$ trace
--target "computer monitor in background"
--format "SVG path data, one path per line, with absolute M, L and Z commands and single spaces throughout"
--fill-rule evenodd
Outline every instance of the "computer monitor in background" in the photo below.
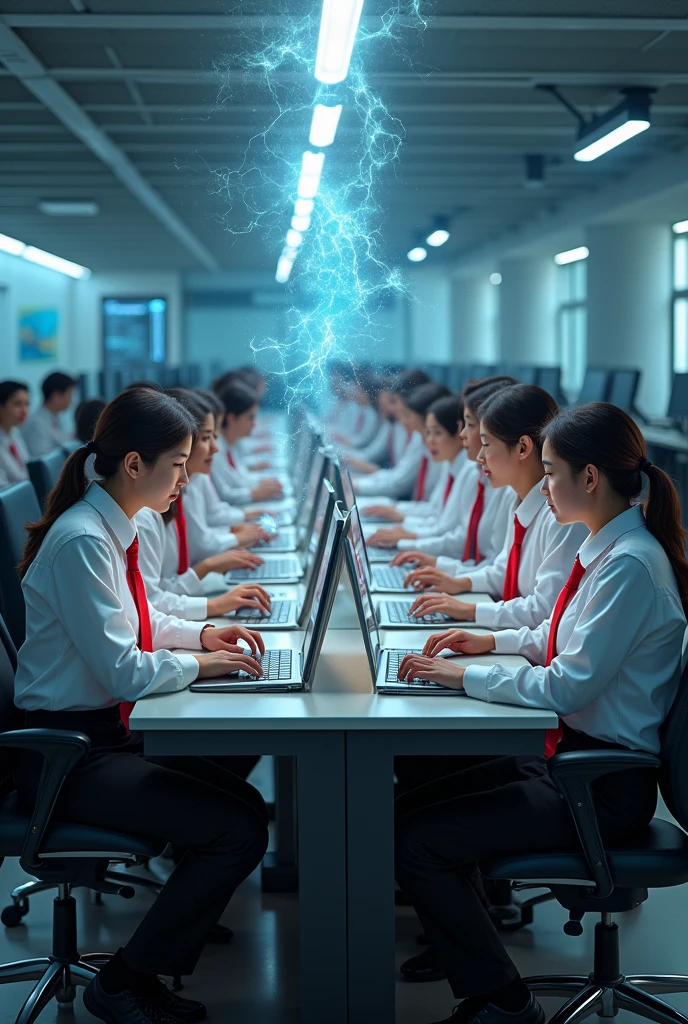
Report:
M 535 384 L 539 387 L 546 391 L 559 403 L 561 400 L 561 368 L 557 366 L 536 367 L 536 373 Z
M 608 401 L 629 413 L 635 412 L 635 401 L 640 379 L 640 371 L 635 369 L 613 370 L 611 377 L 611 382 L 609 390 Z
M 688 419 L 688 373 L 675 374 L 673 378 L 672 390 L 667 414 L 669 418 L 676 420 L 684 420 Z
M 482 364 L 471 364 L 468 368 L 467 378 L 476 379 L 480 379 L 494 375 L 496 371 L 496 367 L 494 365 Z
M 520 365 L 515 367 L 515 372 L 512 374 L 519 383 L 530 385 L 537 385 L 537 369 L 535 366 L 527 365 Z
M 578 405 L 594 402 L 602 402 L 607 401 L 609 389 L 610 371 L 606 369 L 591 367 L 586 368 L 585 375 L 577 403 Z

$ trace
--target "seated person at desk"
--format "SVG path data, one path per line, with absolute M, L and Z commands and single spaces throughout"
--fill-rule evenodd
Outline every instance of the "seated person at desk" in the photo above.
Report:
M 554 710 L 560 715 L 561 729 L 549 734 L 546 754 L 585 749 L 623 749 L 659 753 L 659 731 L 678 689 L 688 596 L 688 569 L 678 495 L 668 476 L 647 461 L 645 443 L 636 424 L 618 407 L 597 403 L 562 412 L 544 431 L 545 494 L 559 523 L 583 523 L 589 531 L 550 619 L 535 629 L 508 630 L 481 638 L 457 629 L 431 638 L 425 647 L 428 656 L 409 656 L 399 669 L 401 677 L 423 675 L 482 700 Z M 540 1024 L 545 1018 L 492 928 L 468 878 L 473 864 L 493 855 L 577 847 L 577 833 L 569 811 L 547 772 L 546 758 L 524 755 L 497 759 L 406 795 L 398 804 L 397 877 L 423 923 L 456 996 L 465 1000 L 445 1023 Z M 657 801 L 656 771 L 637 769 L 603 776 L 593 787 L 597 817 L 604 842 L 631 837 L 651 821 Z M 471 655 L 489 649 L 526 655 L 532 665 L 521 668 L 471 665 L 465 669 L 433 657 L 445 648 Z M 646 503 L 639 504 L 644 476 L 650 484 Z
M 213 482 L 221 499 L 234 505 L 243 505 L 248 503 L 282 498 L 282 484 L 275 478 L 258 479 L 254 474 L 260 469 L 268 468 L 270 464 L 266 461 L 248 466 L 239 450 L 239 442 L 250 436 L 254 428 L 258 411 L 258 396 L 248 386 L 240 381 L 233 381 L 226 385 L 217 396 L 224 406 L 224 414 L 221 419 L 218 438 L 220 453 L 213 465 L 212 474 Z
M 541 487 L 543 470 L 541 432 L 558 411 L 554 398 L 537 386 L 518 384 L 500 390 L 482 407 L 480 425 L 482 445 L 480 460 L 491 487 L 511 487 L 516 494 L 510 513 L 512 518 L 503 549 L 493 565 L 471 569 L 460 578 L 437 584 L 455 594 L 473 591 L 491 593 L 496 602 L 477 605 L 455 599 L 444 594 L 426 593 L 417 598 L 410 610 L 417 613 L 442 612 L 460 620 L 475 621 L 478 626 L 505 628 L 527 626 L 535 628 L 551 615 L 557 596 L 565 582 L 575 555 L 586 534 L 583 524 L 560 525 L 551 513 Z M 436 585 L 437 569 L 420 568 L 408 575 L 409 585 Z
M 26 465 L 30 455 L 19 429 L 25 422 L 29 411 L 30 399 L 28 387 L 25 383 L 10 380 L 0 381 L 0 490 L 28 479 L 28 471 Z
M 394 468 L 399 464 L 408 447 L 411 436 L 403 424 L 402 419 L 404 407 L 402 395 L 407 394 L 424 384 L 431 382 L 428 376 L 423 370 L 409 370 L 400 373 L 394 378 L 388 381 L 385 389 L 380 392 L 379 409 L 388 419 L 391 425 L 391 433 L 386 450 L 380 458 L 374 458 L 367 450 L 343 455 L 344 460 L 348 463 L 353 472 L 366 475 L 376 473 L 382 468 Z
M 351 384 L 350 390 L 353 407 L 349 422 L 339 430 L 333 432 L 331 438 L 332 443 L 350 449 L 364 448 L 376 438 L 381 422 L 377 399 L 376 375 L 370 370 L 364 368 L 358 370 Z
M 459 396 L 451 394 L 437 399 L 427 409 L 425 416 L 425 442 L 432 460 L 440 466 L 440 475 L 427 503 L 398 502 L 394 514 L 400 526 L 378 529 L 368 540 L 369 546 L 411 548 L 418 542 L 418 546 L 431 552 L 441 550 L 444 537 L 454 527 L 467 532 L 478 473 L 477 463 L 468 460 L 461 434 L 463 427 L 463 406 Z M 412 408 L 423 388 L 407 399 Z
M 105 400 L 101 398 L 94 398 L 81 401 L 77 407 L 74 414 L 75 428 L 75 438 L 83 444 L 86 444 L 92 440 L 98 418 L 107 404 Z
M 77 381 L 68 375 L 60 372 L 53 372 L 42 381 L 43 405 L 29 416 L 23 428 L 23 438 L 32 458 L 40 457 L 64 444 L 69 438 L 60 421 L 60 415 L 70 409 Z
M 27 612 L 26 640 L 19 652 L 15 688 L 15 704 L 26 711 L 26 727 L 77 730 L 91 738 L 91 753 L 67 776 L 56 810 L 61 819 L 156 837 L 186 851 L 176 869 L 132 936 L 83 993 L 85 1006 L 93 1016 L 110 1024 L 174 1024 L 181 1019 L 201 1020 L 204 1006 L 171 993 L 157 976 L 192 973 L 206 939 L 238 885 L 257 867 L 267 847 L 267 813 L 259 793 L 231 771 L 232 760 L 189 757 L 144 759 L 139 740 L 125 728 L 132 702 L 150 694 L 181 691 L 197 678 L 219 677 L 241 667 L 257 677 L 261 669 L 253 657 L 264 648 L 260 635 L 237 626 L 220 629 L 163 615 L 149 607 L 138 566 L 138 542 L 133 517 L 144 506 L 164 512 L 179 491 L 195 430 L 194 421 L 176 399 L 144 388 L 123 392 L 109 404 L 99 420 L 92 443 L 75 451 L 68 459 L 41 521 L 31 527 L 20 571 Z M 20 797 L 29 807 L 34 805 L 41 778 L 41 758 L 26 753 L 19 758 L 16 773 Z M 84 466 L 93 452 L 99 482 L 86 485 Z M 195 648 L 199 654 L 176 654 L 168 648 Z M 240 639 L 249 645 L 249 653 L 237 646 Z
M 377 411 L 378 417 L 376 432 L 366 445 L 351 447 L 341 455 L 353 472 L 366 473 L 374 472 L 382 466 L 393 466 L 403 450 L 406 434 L 393 413 L 391 405 L 393 397 L 389 387 L 390 383 L 388 377 L 369 371 L 359 377 L 359 387 L 365 391 L 371 406 Z M 401 439 L 400 451 L 396 451 L 397 438 Z
M 510 487 L 496 488 L 488 487 L 481 464 L 468 521 L 459 523 L 440 538 L 431 538 L 416 545 L 411 542 L 400 542 L 399 547 L 404 551 L 394 557 L 392 565 L 416 563 L 416 567 L 435 567 L 438 571 L 437 579 L 441 580 L 440 572 L 458 576 L 478 566 L 484 567 L 494 561 L 504 545 L 514 494 Z M 517 381 L 509 377 L 494 377 L 467 382 L 462 393 L 463 415 L 463 428 L 460 434 L 468 460 L 477 464 L 482 446 L 479 427 L 479 409 L 494 394 Z M 460 554 L 460 561 L 449 554 Z
M 139 561 L 147 592 L 149 603 L 159 611 L 191 620 L 198 620 L 225 615 L 241 607 L 258 605 L 268 614 L 270 609 L 270 596 L 256 584 L 241 585 L 212 598 L 205 597 L 201 581 L 211 572 L 224 573 L 233 568 L 254 568 L 264 562 L 260 556 L 240 548 L 209 556 L 192 567 L 190 563 L 186 519 L 183 506 L 183 489 L 163 514 L 147 506 L 135 515 L 135 522 L 139 539 Z M 175 396 L 193 418 L 196 432 L 190 455 L 185 467 L 185 479 L 179 481 L 181 489 L 195 473 L 207 473 L 208 460 L 212 459 L 211 448 L 214 444 L 215 424 L 213 414 L 201 401 L 201 395 L 179 389 Z

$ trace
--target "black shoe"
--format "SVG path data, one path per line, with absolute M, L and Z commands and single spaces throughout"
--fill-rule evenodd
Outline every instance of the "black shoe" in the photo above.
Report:
M 443 980 L 447 977 L 444 971 L 437 961 L 433 948 L 429 947 L 421 953 L 407 960 L 401 965 L 400 970 L 404 980 L 411 982 L 431 982 Z
M 157 978 L 153 978 L 150 991 L 146 995 L 146 999 L 157 1006 L 176 1020 L 190 1024 L 195 1024 L 206 1019 L 208 1011 L 202 1002 L 181 997 L 169 989 L 165 983 Z
M 545 1024 L 545 1017 L 544 1010 L 531 994 L 527 1006 L 521 1011 L 514 1013 L 507 1012 L 490 1003 L 486 1003 L 476 998 L 467 999 L 454 1008 L 451 1015 L 441 1021 L 434 1022 L 434 1024 Z
M 170 1015 L 160 1006 L 140 998 L 129 991 L 124 991 L 114 995 L 106 994 L 96 976 L 84 990 L 83 998 L 84 1006 L 94 1017 L 109 1024 L 179 1024 L 181 1018 Z

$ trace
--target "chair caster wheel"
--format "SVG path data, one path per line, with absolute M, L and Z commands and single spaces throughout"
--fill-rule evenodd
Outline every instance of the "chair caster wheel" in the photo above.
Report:
M 72 984 L 68 984 L 61 990 L 55 996 L 59 1011 L 72 1011 L 74 1002 L 76 997 L 76 987 Z
M 21 923 L 22 919 L 29 911 L 29 903 L 28 899 L 23 899 L 18 902 L 5 907 L 0 914 L 0 919 L 7 928 L 17 927 Z
M 563 925 L 563 930 L 567 935 L 577 937 L 583 934 L 584 929 L 581 923 L 577 921 L 568 921 Z

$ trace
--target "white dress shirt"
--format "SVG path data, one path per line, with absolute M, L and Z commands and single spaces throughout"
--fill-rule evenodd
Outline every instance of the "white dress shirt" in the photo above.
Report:
M 187 526 L 187 534 L 190 563 L 197 563 L 208 557 L 238 547 L 238 540 L 235 534 L 230 532 L 230 527 L 238 524 L 230 518 L 237 512 L 215 495 L 212 483 L 206 474 L 197 473 L 192 475 L 184 493 L 184 509 Z M 225 522 L 220 521 L 225 516 Z
M 493 563 L 503 548 L 509 525 L 513 519 L 513 512 L 516 496 L 511 487 L 493 488 L 487 483 L 485 489 L 485 500 L 483 513 L 479 522 L 477 538 L 479 551 L 481 558 L 477 567 L 474 560 L 462 561 L 466 538 L 466 531 L 461 524 L 444 536 L 441 553 L 431 552 L 439 555 L 436 566 L 438 570 L 458 578 L 479 567 L 483 568 Z M 472 495 L 474 501 L 477 492 Z
M 357 492 L 362 495 L 379 495 L 395 498 L 408 497 L 413 491 L 417 480 L 423 456 L 429 459 L 424 492 L 429 495 L 439 476 L 439 464 L 433 463 L 420 433 L 414 431 L 398 463 L 388 469 L 381 469 L 369 475 L 358 477 L 355 484 Z
M 232 505 L 242 505 L 252 502 L 252 490 L 255 485 L 254 479 L 251 473 L 247 468 L 237 446 L 230 446 L 221 434 L 217 439 L 219 450 L 214 456 L 211 471 L 213 482 L 221 499 Z M 231 466 L 228 456 L 231 452 L 235 465 Z
M 380 420 L 377 410 L 368 405 L 364 406 L 356 404 L 351 419 L 341 431 L 348 439 L 353 448 L 361 448 L 370 443 L 376 435 Z
M 559 526 L 538 483 L 519 504 L 517 496 L 511 510 L 510 521 L 504 546 L 492 565 L 469 570 L 465 575 L 471 579 L 473 592 L 488 593 L 495 599 L 494 603 L 476 605 L 476 625 L 501 629 L 525 626 L 535 628 L 550 616 L 559 593 L 567 579 L 577 552 L 588 532 L 581 523 Z M 521 551 L 518 578 L 519 597 L 506 602 L 499 599 L 503 593 L 507 564 L 514 537 L 513 513 L 526 529 Z
M 34 412 L 30 414 L 22 429 L 23 438 L 31 456 L 35 458 L 46 454 L 63 445 L 68 439 L 68 434 L 62 427 L 59 416 L 50 412 L 43 404 Z
M 143 508 L 134 518 L 139 538 L 139 564 L 145 583 L 149 603 L 159 611 L 189 620 L 206 620 L 208 599 L 203 595 L 202 583 L 191 566 L 181 575 L 177 573 L 179 561 L 179 547 L 176 521 L 165 523 L 161 514 L 149 508 Z
M 403 539 L 398 542 L 399 550 L 419 550 L 431 555 L 438 555 L 445 550 L 446 537 L 451 536 L 455 545 L 459 534 L 463 534 L 463 545 L 466 539 L 479 471 L 478 464 L 469 460 L 463 449 L 451 463 L 442 463 L 441 475 L 428 504 L 433 508 L 431 514 L 420 517 L 405 517 L 402 527 L 416 533 L 417 540 Z M 446 500 L 444 500 L 450 476 L 454 478 Z M 453 546 L 447 550 L 456 550 Z
M 193 655 L 172 653 L 170 648 L 201 649 L 199 624 L 164 615 L 150 608 L 154 653 L 143 652 L 137 647 L 138 615 L 126 578 L 126 552 L 137 534 L 134 523 L 100 485 L 91 483 L 83 498 L 61 515 L 51 527 L 22 582 L 27 618 L 26 640 L 19 651 L 15 687 L 15 703 L 24 710 L 88 710 L 109 707 L 123 701 L 132 702 L 152 693 L 181 691 L 197 678 L 199 666 Z
M 370 442 L 363 447 L 346 449 L 349 455 L 360 460 L 378 465 L 387 462 L 391 463 L 393 458 L 392 443 L 394 425 L 388 419 L 380 419 L 376 433 Z
M 545 667 L 550 620 L 535 629 L 507 630 L 496 634 L 498 653 L 519 653 L 533 663 L 533 667 L 469 666 L 464 677 L 465 689 L 473 698 L 555 710 L 571 728 L 598 739 L 653 753 L 660 751 L 659 729 L 671 706 L 678 687 L 686 622 L 673 572 L 663 548 L 646 527 L 641 507 L 637 506 L 616 517 L 594 536 L 590 535 L 580 548 L 579 556 L 585 572 L 578 589 L 562 615 L 557 632 L 555 656 L 550 667 Z
M 0 426 L 0 490 L 29 478 L 26 463 L 31 457 L 24 441 L 18 428 L 13 428 L 9 432 Z M 17 460 L 10 450 L 11 443 L 15 446 L 21 462 Z

